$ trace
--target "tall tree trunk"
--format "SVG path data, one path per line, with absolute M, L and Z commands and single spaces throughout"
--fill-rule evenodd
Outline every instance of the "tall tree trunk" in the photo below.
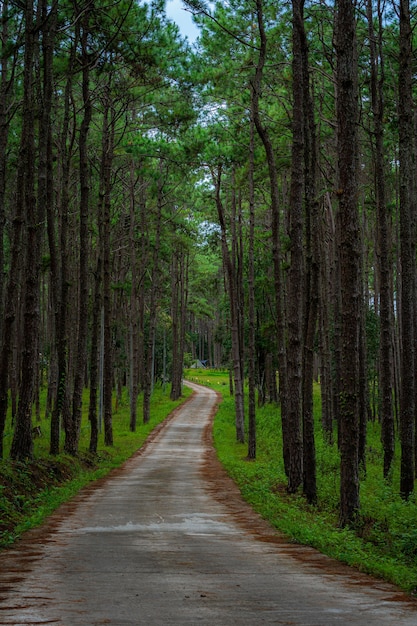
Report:
M 236 436 L 237 441 L 241 443 L 245 442 L 244 421 L 244 395 L 240 340 L 240 333 L 238 315 L 238 296 L 236 290 L 237 283 L 236 279 L 235 270 L 227 244 L 225 214 L 220 192 L 221 190 L 221 167 L 219 166 L 217 172 L 212 172 L 213 183 L 215 187 L 215 195 L 217 210 L 221 231 L 222 252 L 223 262 L 227 278 L 230 307 L 231 325 L 232 357 L 234 380 L 234 384 Z
M 0 339 L 2 336 L 5 274 L 4 269 L 4 233 L 6 218 L 6 208 L 5 204 L 6 184 L 7 148 L 9 135 L 10 119 L 10 114 L 8 110 L 10 102 L 10 93 L 14 80 L 15 71 L 12 69 L 9 77 L 10 65 L 9 51 L 5 44 L 9 36 L 9 23 L 8 18 L 9 4 L 6 0 L 2 2 L 1 15 L 1 38 L 3 43 L 1 47 L 0 70 Z M 0 430 L 0 441 L 4 435 Z
M 115 133 L 113 114 L 111 110 L 110 91 L 110 84 L 105 87 L 102 135 L 102 149 L 100 175 L 100 190 L 101 222 L 100 226 L 101 234 L 101 254 L 103 261 L 103 297 L 104 331 L 103 394 L 104 408 L 104 441 L 106 446 L 113 446 L 112 413 L 113 369 L 112 328 L 111 272 L 111 180 L 114 145 L 114 131 Z
M 60 152 L 59 157 L 60 189 L 58 205 L 58 236 L 56 233 L 55 216 L 52 205 L 47 207 L 47 229 L 50 254 L 52 297 L 55 314 L 55 340 L 57 356 L 57 388 L 55 400 L 51 415 L 50 438 L 50 452 L 53 456 L 59 453 L 60 443 L 60 427 L 62 415 L 64 423 L 68 423 L 69 416 L 68 371 L 68 342 L 67 331 L 69 279 L 68 274 L 67 242 L 69 226 L 68 220 L 69 204 L 70 165 L 74 140 L 74 132 L 69 133 L 70 121 L 70 106 L 75 49 L 73 45 L 70 55 L 70 60 L 64 98 L 64 108 L 62 129 L 59 140 Z M 55 241 L 59 236 L 59 246 Z
M 154 351 L 156 331 L 157 313 L 157 307 L 160 284 L 160 254 L 162 223 L 163 196 L 162 181 L 162 169 L 163 165 L 161 160 L 159 167 L 160 167 L 160 176 L 158 184 L 157 212 L 156 216 L 155 233 L 155 242 L 153 250 L 151 276 L 149 311 L 149 324 L 145 364 L 144 380 L 143 399 L 143 422 L 148 423 L 150 419 L 150 412 L 151 398 L 153 389 L 154 371 Z
M 367 432 L 367 427 L 369 415 L 369 392 L 367 359 L 366 330 L 366 317 L 365 300 L 362 292 L 360 300 L 360 324 L 359 347 L 359 430 L 358 453 L 358 461 L 362 474 L 366 474 L 366 454 Z M 360 275 L 364 276 L 363 271 Z
M 134 162 L 132 158 L 129 171 L 129 201 L 130 205 L 129 220 L 129 249 L 130 263 L 132 278 L 131 284 L 130 305 L 129 338 L 129 375 L 130 419 L 130 431 L 135 433 L 137 425 L 137 407 L 139 388 L 139 287 L 138 283 L 139 271 L 139 265 L 137 257 L 137 242 L 135 233 L 136 229 L 135 198 L 135 179 Z
M 355 2 L 352 0 L 339 0 L 336 22 L 337 89 L 338 157 L 339 179 L 338 191 L 339 199 L 340 233 L 341 337 L 340 414 L 340 436 L 339 440 L 341 457 L 340 514 L 340 525 L 345 526 L 355 521 L 359 511 L 359 480 L 358 457 L 359 431 L 359 348 L 361 279 L 360 268 L 360 231 L 358 209 L 357 163 L 358 159 L 357 134 L 358 106 Z
M 151 287 L 151 291 L 149 307 L 149 325 L 146 349 L 143 397 L 143 423 L 147 424 L 150 420 L 151 400 L 153 390 L 154 370 L 154 351 L 156 331 L 157 303 L 157 293 L 156 274 L 152 271 L 153 277 Z
M 279 385 L 283 439 L 283 447 L 284 467 L 288 477 L 290 470 L 290 438 L 287 405 L 288 387 L 287 378 L 286 331 L 286 318 L 284 308 L 284 289 L 281 266 L 280 223 L 280 205 L 278 187 L 278 179 L 275 155 L 269 131 L 262 121 L 259 109 L 259 100 L 261 92 L 262 81 L 267 52 L 267 40 L 265 31 L 262 0 L 256 0 L 256 8 L 258 28 L 260 37 L 260 44 L 258 61 L 254 78 L 252 82 L 254 93 L 253 105 L 255 126 L 264 147 L 268 168 L 270 186 L 272 221 L 271 225 L 273 257 L 275 298 L 277 326 Z
M 248 459 L 252 460 L 256 459 L 256 447 L 257 443 L 256 438 L 256 322 L 255 299 L 255 267 L 254 252 L 255 230 L 255 188 L 254 184 L 255 164 L 254 125 L 253 114 L 253 102 L 254 94 L 252 89 L 251 99 L 250 139 L 249 156 L 249 229 L 248 252 L 248 353 L 248 384 L 249 388 L 248 409 Z
M 23 310 L 24 317 L 22 361 L 20 374 L 19 399 L 18 408 L 15 420 L 15 429 L 10 454 L 13 459 L 20 460 L 31 458 L 33 453 L 32 430 L 32 405 L 34 398 L 34 389 L 38 359 L 39 307 L 39 283 L 40 225 L 38 220 L 35 190 L 35 159 L 34 106 L 33 72 L 34 68 L 37 32 L 34 21 L 34 7 L 33 0 L 27 0 L 25 7 L 25 33 L 23 119 L 20 156 L 24 170 L 24 194 L 22 199 L 26 224 L 26 238 L 25 243 L 26 251 L 24 277 L 25 288 Z
M 57 24 L 57 4 L 49 6 L 46 0 L 42 0 L 40 17 L 41 23 L 43 70 L 41 77 L 41 91 L 39 98 L 42 113 L 40 118 L 39 145 L 38 190 L 38 219 L 39 229 L 38 274 L 40 311 L 45 311 L 45 319 L 39 318 L 39 335 L 38 356 L 44 350 L 42 340 L 42 332 L 46 332 L 47 336 L 51 337 L 55 336 L 53 309 L 50 305 L 53 299 L 49 297 L 49 290 L 42 289 L 41 263 L 41 258 L 44 235 L 44 223 L 48 221 L 48 213 L 50 208 L 55 213 L 56 202 L 54 174 L 54 162 L 52 128 L 52 115 L 54 88 L 54 75 L 53 66 L 55 39 Z M 40 384 L 42 384 L 39 357 L 36 388 L 36 402 L 39 403 Z M 46 327 L 50 318 L 52 323 L 52 330 Z
M 333 327 L 332 348 L 332 371 L 333 369 L 332 382 L 333 416 L 337 423 L 337 444 L 340 449 L 340 439 L 342 431 L 340 425 L 341 414 L 340 412 L 341 390 L 342 352 L 342 309 L 341 286 L 341 257 L 340 253 L 341 245 L 341 219 L 340 210 L 335 213 L 334 261 L 332 269 L 331 292 L 332 305 L 331 310 L 332 315 L 331 322 Z
M 139 335 L 138 358 L 139 370 L 138 374 L 139 378 L 139 389 L 144 390 L 146 369 L 145 360 L 145 307 L 146 301 L 145 278 L 149 262 L 151 262 L 149 251 L 149 236 L 146 236 L 148 227 L 147 222 L 148 207 L 147 206 L 146 185 L 142 180 L 140 198 L 140 223 L 139 230 L 140 234 L 139 249 L 140 268 L 138 286 L 139 301 L 138 306 L 139 311 L 138 322 L 139 325 L 138 330 Z
M 173 255 L 172 270 L 172 343 L 173 358 L 172 371 L 172 380 L 170 396 L 172 400 L 176 400 L 182 396 L 182 387 L 184 356 L 185 332 L 186 310 L 188 295 L 188 255 L 182 248 Z
M 13 224 L 13 231 L 10 255 L 11 263 L 7 292 L 5 297 L 4 248 L 4 231 L 6 216 L 5 196 L 6 192 L 6 180 L 7 148 L 10 119 L 8 111 L 9 97 L 8 98 L 15 74 L 12 70 L 10 80 L 8 75 L 9 69 L 9 53 L 6 46 L 2 45 L 0 76 L 0 321 L 0 419 L 0 458 L 3 458 L 3 440 L 8 404 L 8 391 L 9 367 L 11 356 L 11 349 L 12 335 L 16 311 L 18 285 L 16 272 L 20 257 L 20 252 L 22 225 L 22 215 L 17 212 Z M 2 31 L 1 35 L 4 42 L 8 40 L 8 21 L 7 17 L 9 9 L 8 2 L 4 1 L 2 5 Z M 23 191 L 18 189 L 18 195 Z
M 79 287 L 78 308 L 77 348 L 72 406 L 72 414 L 69 421 L 66 425 L 65 440 L 65 451 L 72 455 L 77 455 L 82 413 L 82 398 L 84 386 L 87 357 L 88 311 L 89 278 L 88 273 L 89 247 L 90 243 L 89 232 L 90 179 L 89 172 L 88 145 L 88 136 L 92 113 L 92 107 L 90 89 L 90 65 L 89 42 L 90 32 L 89 23 L 91 12 L 90 4 L 79 17 L 79 26 L 81 30 L 80 40 L 81 48 L 82 83 L 83 116 L 79 136 L 79 151 L 80 165 L 79 169 L 80 187 L 79 222 L 79 266 L 78 283 Z
M 392 383 L 393 377 L 392 358 L 392 320 L 391 271 L 392 256 L 390 239 L 389 214 L 386 200 L 385 181 L 386 169 L 383 143 L 384 139 L 384 98 L 383 89 L 385 81 L 384 60 L 382 41 L 383 33 L 381 4 L 378 0 L 378 17 L 379 30 L 377 39 L 374 32 L 372 2 L 368 0 L 367 4 L 368 26 L 370 49 L 371 81 L 371 90 L 375 151 L 375 180 L 377 223 L 377 253 L 379 273 L 379 286 L 380 300 L 379 304 L 380 324 L 380 353 L 379 398 L 380 416 L 382 431 L 381 435 L 384 454 L 383 474 L 386 479 L 390 472 L 394 455 L 394 424 Z
M 330 294 L 331 290 L 331 274 L 332 256 L 331 252 L 334 248 L 334 226 L 333 213 L 330 198 L 327 193 L 323 200 L 323 214 L 320 231 L 320 256 L 321 260 L 319 282 L 320 303 L 319 308 L 319 332 L 321 368 L 321 375 L 320 379 L 321 385 L 322 409 L 322 426 L 325 438 L 329 444 L 333 444 L 333 407 L 331 365 L 331 342 L 330 338 L 331 300 Z
M 236 187 L 236 174 L 234 166 L 231 179 L 232 183 L 231 196 L 231 219 L 230 224 L 232 259 L 232 264 L 234 268 L 233 274 L 236 282 L 234 289 L 236 295 L 237 313 L 237 325 L 239 338 L 240 370 L 242 378 L 242 384 L 244 387 L 245 367 L 245 304 L 243 280 L 243 268 L 244 264 L 243 257 L 243 244 L 242 211 L 241 194 Z
M 89 451 L 95 455 L 97 451 L 99 430 L 99 423 L 97 409 L 99 394 L 99 349 L 100 339 L 102 300 L 101 295 L 102 273 L 102 267 L 101 252 L 99 252 L 94 280 L 94 288 L 92 312 L 91 346 L 90 351 L 90 385 L 89 408 L 90 436 Z
M 306 46 L 303 19 L 303 8 L 304 0 L 293 0 L 293 27 L 292 44 L 293 50 L 292 73 L 293 77 L 292 84 L 293 93 L 292 112 L 292 152 L 290 206 L 290 261 L 288 285 L 288 344 L 287 351 L 288 385 L 287 415 L 289 434 L 289 459 L 288 492 L 295 493 L 303 480 L 303 448 L 301 411 L 302 407 L 302 322 L 304 283 L 303 228 L 303 201 L 305 168 L 304 117 L 307 113 L 304 104 L 303 46 Z
M 414 390 L 415 382 L 414 325 L 415 275 L 415 228 L 413 210 L 415 199 L 414 108 L 412 92 L 413 56 L 409 0 L 400 0 L 399 11 L 400 17 L 399 91 L 399 151 L 400 173 L 400 241 L 401 263 L 401 336 L 402 341 L 401 368 L 400 416 L 401 464 L 400 493 L 407 500 L 414 488 L 414 442 L 415 436 L 414 427 L 415 395 Z
M 304 126 L 305 197 L 305 244 L 306 248 L 305 287 L 304 327 L 303 332 L 304 339 L 302 380 L 303 394 L 302 410 L 303 436 L 303 491 L 309 503 L 314 504 L 317 499 L 314 409 L 313 385 L 314 379 L 314 350 L 317 326 L 319 291 L 319 211 L 318 200 L 316 196 L 316 181 L 318 177 L 317 147 L 313 100 L 310 88 L 308 53 L 308 48 L 305 34 L 304 23 L 302 23 L 301 44 L 301 49 L 303 61 L 303 96 L 305 105 Z
M 182 279 L 181 306 L 180 329 L 180 361 L 183 366 L 184 361 L 186 342 L 187 320 L 187 313 L 189 298 L 189 280 L 190 258 L 188 250 L 183 256 Z M 210 355 L 209 357 L 209 364 L 210 362 Z M 182 376 L 182 370 L 180 375 Z M 181 381 L 182 384 L 182 377 Z
M 183 365 L 180 361 L 180 306 L 181 288 L 180 265 L 180 261 L 179 257 L 181 252 L 174 249 L 171 264 L 171 308 L 172 330 L 172 364 L 171 387 L 170 396 L 171 400 L 176 400 L 181 397 L 182 389 L 182 377 Z

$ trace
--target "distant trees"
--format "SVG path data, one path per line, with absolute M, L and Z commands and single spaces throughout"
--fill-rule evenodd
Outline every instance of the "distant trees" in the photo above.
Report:
M 385 479 L 391 481 L 396 437 L 401 441 L 401 494 L 408 499 L 414 488 L 416 462 L 415 357 L 416 266 L 415 257 L 415 95 L 413 82 L 414 16 L 405 0 L 392 9 L 377 0 L 367 0 L 363 13 L 353 0 L 342 0 L 336 6 L 295 0 L 290 5 L 269 0 L 220 3 L 186 2 L 202 28 L 197 55 L 180 39 L 177 28 L 164 17 L 161 3 L 142 4 L 120 1 L 113 6 L 90 2 L 46 4 L 43 0 L 12 4 L 1 2 L 0 135 L 0 299 L 0 452 L 3 457 L 4 434 L 12 436 L 11 457 L 21 460 L 32 457 L 32 419 L 39 419 L 39 390 L 45 393 L 52 455 L 64 449 L 75 456 L 87 386 L 89 390 L 90 450 L 97 451 L 100 424 L 104 423 L 105 445 L 112 445 L 112 411 L 126 389 L 130 406 L 130 430 L 136 430 L 139 394 L 143 392 L 143 420 L 149 420 L 154 384 L 169 382 L 172 398 L 181 396 L 183 365 L 196 359 L 231 369 L 237 441 L 248 442 L 248 458 L 256 459 L 256 401 L 280 403 L 283 440 L 282 457 L 290 494 L 301 490 L 311 504 L 317 501 L 315 435 L 321 426 L 327 445 L 338 445 L 341 460 L 340 525 L 354 523 L 360 513 L 360 474 L 366 470 L 368 420 L 380 420 Z M 320 382 L 322 410 L 318 421 L 313 412 L 313 381 Z M 245 380 L 249 382 L 249 406 L 245 412 Z

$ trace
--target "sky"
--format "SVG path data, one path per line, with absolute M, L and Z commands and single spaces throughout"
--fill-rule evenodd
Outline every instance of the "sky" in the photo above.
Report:
M 180 29 L 181 34 L 188 37 L 189 42 L 193 43 L 199 34 L 199 30 L 195 24 L 193 23 L 191 13 L 185 9 L 182 0 L 167 0 L 166 7 L 166 13 L 169 18 L 176 22 Z

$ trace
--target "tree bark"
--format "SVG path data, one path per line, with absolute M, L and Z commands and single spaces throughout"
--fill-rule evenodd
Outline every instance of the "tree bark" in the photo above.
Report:
M 68 299 L 69 289 L 68 266 L 69 261 L 67 257 L 69 224 L 69 193 L 71 160 L 74 141 L 74 132 L 70 132 L 70 105 L 75 52 L 75 45 L 71 50 L 67 81 L 65 86 L 63 120 L 62 129 L 59 139 L 59 180 L 60 188 L 58 206 L 58 234 L 56 234 L 55 216 L 52 205 L 47 207 L 47 229 L 50 255 L 52 296 L 55 318 L 55 339 L 57 358 L 57 387 L 55 400 L 51 415 L 50 435 L 50 454 L 55 455 L 59 454 L 60 444 L 61 416 L 65 424 L 69 422 L 68 363 Z
M 303 19 L 303 8 L 304 0 L 292 0 L 293 19 L 292 42 L 293 55 L 292 68 L 292 144 L 291 167 L 290 216 L 290 263 L 288 281 L 288 335 L 287 358 L 288 387 L 287 414 L 289 434 L 289 458 L 288 491 L 295 494 L 303 479 L 303 449 L 302 426 L 302 328 L 303 296 L 305 289 L 303 239 L 303 203 L 305 168 L 304 116 L 308 113 L 304 104 L 305 92 L 304 94 L 303 47 L 306 46 Z
M 15 72 L 13 68 L 10 68 L 10 59 L 6 44 L 1 46 L 0 71 L 0 338 L 2 338 L 4 294 L 5 289 L 4 254 L 4 237 L 6 218 L 6 183 L 7 149 L 11 116 L 9 111 L 10 99 L 10 93 L 14 80 Z M 9 5 L 7 0 L 2 2 L 1 17 L 1 37 L 3 42 L 7 42 L 9 35 L 8 19 Z M 0 429 L 0 442 L 3 437 L 3 430 Z M 0 458 L 3 456 L 0 448 Z
M 318 177 L 317 143 L 313 99 L 310 90 L 308 51 L 304 23 L 302 23 L 300 37 L 303 76 L 302 77 L 304 106 L 304 148 L 305 182 L 305 301 L 303 323 L 303 342 L 302 385 L 303 389 L 302 406 L 303 446 L 303 491 L 309 504 L 315 504 L 317 500 L 316 465 L 314 406 L 313 384 L 314 380 L 314 355 L 318 313 L 319 289 L 319 253 L 320 249 L 319 230 L 319 208 L 316 193 L 316 181 Z
M 400 172 L 400 242 L 401 264 L 401 337 L 402 341 L 401 366 L 400 417 L 401 461 L 400 493 L 404 499 L 408 499 L 414 488 L 415 386 L 414 322 L 415 280 L 415 227 L 413 211 L 415 200 L 414 108 L 412 93 L 412 67 L 413 55 L 409 0 L 400 0 L 399 9 L 400 19 L 399 88 L 399 150 Z
M 255 233 L 255 188 L 254 184 L 255 164 L 254 125 L 253 114 L 253 102 L 254 94 L 252 90 L 251 100 L 250 138 L 249 157 L 249 227 L 248 250 L 248 351 L 248 450 L 248 459 L 252 460 L 256 459 L 256 450 L 257 446 L 256 433 L 256 321 L 255 298 L 255 262 L 254 255 Z
M 135 203 L 135 186 L 134 163 L 132 158 L 129 170 L 129 201 L 130 205 L 129 220 L 129 250 L 131 274 L 130 314 L 129 327 L 129 375 L 130 419 L 130 431 L 135 433 L 137 426 L 137 406 L 139 390 L 139 289 L 138 281 L 139 275 L 139 265 L 137 257 L 137 243 L 135 234 L 136 226 Z
M 89 23 L 91 12 L 90 5 L 79 17 L 81 30 L 80 41 L 81 47 L 82 83 L 83 115 L 79 136 L 79 150 L 80 166 L 79 170 L 80 188 L 79 221 L 79 261 L 78 278 L 79 292 L 78 303 L 77 348 L 72 406 L 72 413 L 65 429 L 65 451 L 71 455 L 77 455 L 78 447 L 82 413 L 82 398 L 84 386 L 87 355 L 89 276 L 88 269 L 90 237 L 89 238 L 90 186 L 88 149 L 88 137 L 92 113 L 92 106 L 90 90 L 90 65 L 89 42 L 90 30 Z
M 97 451 L 99 430 L 99 424 L 97 412 L 97 407 L 99 395 L 99 346 L 101 323 L 102 300 L 101 295 L 102 273 L 102 267 L 101 252 L 99 252 L 94 280 L 94 288 L 92 314 L 92 326 L 90 356 L 90 393 L 89 408 L 90 436 L 89 451 L 95 455 Z
M 234 385 L 236 438 L 238 442 L 244 443 L 245 439 L 244 424 L 244 395 L 240 340 L 241 340 L 238 315 L 238 296 L 236 291 L 237 283 L 235 271 L 227 243 L 226 230 L 225 213 L 220 193 L 221 187 L 221 166 L 219 166 L 216 173 L 212 172 L 213 183 L 215 187 L 215 197 L 221 233 L 222 252 L 223 262 L 227 278 L 230 307 L 231 325 L 232 353 L 232 357 L 234 380 Z
M 155 242 L 153 250 L 151 276 L 149 311 L 149 324 L 146 353 L 144 378 L 143 401 L 143 422 L 148 423 L 150 419 L 150 408 L 154 377 L 154 351 L 156 331 L 156 326 L 158 306 L 158 298 L 160 286 L 160 250 L 161 240 L 163 199 L 162 194 L 162 161 L 159 162 L 160 176 L 158 183 L 157 211 L 155 229 Z
M 358 458 L 359 432 L 359 346 L 361 279 L 360 270 L 360 231 L 358 209 L 357 163 L 358 159 L 357 134 L 358 108 L 356 34 L 355 4 L 353 0 L 339 0 L 336 22 L 338 157 L 340 236 L 341 335 L 340 412 L 340 434 L 339 441 L 341 457 L 340 516 L 340 525 L 345 526 L 355 521 L 359 511 L 359 481 Z
M 319 309 L 319 347 L 321 363 L 321 377 L 320 375 L 322 406 L 322 426 L 326 443 L 333 444 L 333 401 L 332 392 L 333 388 L 331 372 L 332 371 L 330 330 L 331 308 L 331 269 L 333 256 L 331 252 L 334 248 L 334 218 L 330 198 L 327 193 L 323 200 L 323 217 L 321 221 L 320 236 L 320 257 L 321 261 L 319 283 L 320 302 Z
M 9 100 L 7 96 L 12 85 L 15 72 L 11 71 L 11 79 L 8 78 L 9 60 L 6 46 L 2 46 L 0 94 L 0 264 L 0 311 L 1 315 L 0 330 L 1 343 L 0 362 L 0 458 L 3 458 L 3 441 L 8 405 L 9 370 L 12 359 L 12 349 L 13 333 L 16 319 L 19 284 L 18 269 L 20 265 L 21 251 L 21 242 L 23 226 L 23 182 L 24 178 L 23 163 L 19 158 L 15 215 L 12 220 L 12 240 L 10 246 L 10 270 L 7 285 L 3 284 L 5 280 L 4 267 L 4 230 L 6 215 L 5 201 L 8 130 L 10 120 L 8 116 L 7 107 Z M 5 42 L 8 36 L 8 20 L 6 19 L 8 11 L 8 3 L 3 1 L 2 10 L 2 36 Z M 23 146 L 19 149 L 23 151 Z
M 382 43 L 383 31 L 382 24 L 381 3 L 378 1 L 378 16 L 379 31 L 377 38 L 374 31 L 372 1 L 368 0 L 367 5 L 368 28 L 370 45 L 371 89 L 373 124 L 375 148 L 375 182 L 377 225 L 377 254 L 379 274 L 379 295 L 380 335 L 379 398 L 380 416 L 382 432 L 381 436 L 384 453 L 383 475 L 386 479 L 390 472 L 394 456 L 394 426 L 392 382 L 393 377 L 392 358 L 392 308 L 391 285 L 391 266 L 392 260 L 389 213 L 386 200 L 385 178 L 386 172 L 384 150 L 384 98 L 383 89 L 385 81 L 384 60 L 384 55 Z
M 111 182 L 114 147 L 114 119 L 110 94 L 111 78 L 110 74 L 109 82 L 105 87 L 103 96 L 104 102 L 102 136 L 102 148 L 100 174 L 100 191 L 101 221 L 100 225 L 101 237 L 101 254 L 103 261 L 103 302 L 104 324 L 103 397 L 104 423 L 104 442 L 106 446 L 113 446 L 112 409 L 113 375 L 112 321 L 111 274 Z
M 33 75 L 37 34 L 34 19 L 34 7 L 33 0 L 27 0 L 25 7 L 25 34 L 23 122 L 21 142 L 21 153 L 24 172 L 24 191 L 23 202 L 26 227 L 25 232 L 26 236 L 25 243 L 26 251 L 24 275 L 25 290 L 24 294 L 23 313 L 24 317 L 23 328 L 22 361 L 20 373 L 19 399 L 14 432 L 10 455 L 13 460 L 24 460 L 33 456 L 32 426 L 32 407 L 38 359 L 39 339 L 39 271 L 40 249 L 40 224 L 38 220 L 35 186 L 35 136 L 33 120 L 35 102 L 33 84 Z
M 181 252 L 174 249 L 171 264 L 171 308 L 172 330 L 172 364 L 171 387 L 170 396 L 171 400 L 176 400 L 181 396 L 182 390 L 182 375 L 183 365 L 180 361 L 180 336 L 181 332 L 180 327 L 180 305 L 181 293 L 180 256 Z
M 267 52 L 267 40 L 265 30 L 263 14 L 263 0 L 256 0 L 256 8 L 258 28 L 260 37 L 260 45 L 258 61 L 254 78 L 252 82 L 252 88 L 254 92 L 254 121 L 256 129 L 264 147 L 268 168 L 270 188 L 272 221 L 271 225 L 272 235 L 272 245 L 274 276 L 274 284 L 277 330 L 279 386 L 283 440 L 283 452 L 285 473 L 289 476 L 290 468 L 290 439 L 287 404 L 288 388 L 286 342 L 286 319 L 284 307 L 284 288 L 281 265 L 280 222 L 280 205 L 278 189 L 278 179 L 275 155 L 269 131 L 262 121 L 259 109 L 259 103 L 263 74 Z
M 174 251 L 172 263 L 172 303 L 171 307 L 172 315 L 172 351 L 173 353 L 172 376 L 170 398 L 176 400 L 180 398 L 182 394 L 182 387 L 184 356 L 186 308 L 188 297 L 188 255 L 185 250 L 181 249 Z

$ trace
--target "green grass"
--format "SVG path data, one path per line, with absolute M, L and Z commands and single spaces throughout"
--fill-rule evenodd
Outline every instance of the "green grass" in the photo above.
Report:
M 126 391 L 113 415 L 114 446 L 105 448 L 101 433 L 97 455 L 92 455 L 88 452 L 90 431 L 87 415 L 88 406 L 85 401 L 79 451 L 77 458 L 62 454 L 55 456 L 49 455 L 49 421 L 44 418 L 41 422 L 42 436 L 34 440 L 34 460 L 23 463 L 11 461 L 6 453 L 5 459 L 0 460 L 0 549 L 10 545 L 28 529 L 38 526 L 61 504 L 67 501 L 89 483 L 107 474 L 113 469 L 118 467 L 139 449 L 156 426 L 166 419 L 168 415 L 193 392 L 184 386 L 182 399 L 174 402 L 169 399 L 169 390 L 164 391 L 158 386 L 152 396 L 150 422 L 144 425 L 141 416 L 141 397 L 138 401 L 138 421 L 136 433 L 130 432 L 129 425 L 130 421 L 129 404 Z M 11 435 L 10 429 L 6 434 L 5 442 L 10 447 Z
M 366 476 L 362 477 L 360 489 L 361 513 L 357 527 L 353 529 L 338 528 L 339 486 L 339 456 L 336 444 L 329 446 L 323 439 L 320 423 L 320 393 L 318 385 L 315 390 L 315 406 L 318 500 L 316 507 L 309 505 L 301 494 L 290 495 L 285 491 L 286 479 L 282 458 L 282 444 L 279 407 L 269 405 L 257 409 L 257 461 L 247 462 L 247 446 L 236 442 L 234 419 L 234 401 L 229 394 L 228 373 L 208 370 L 188 370 L 187 379 L 209 386 L 221 392 L 223 396 L 214 424 L 214 441 L 219 459 L 240 488 L 242 495 L 258 512 L 291 541 L 311 546 L 326 554 L 358 569 L 393 583 L 409 593 L 417 594 L 417 506 L 415 494 L 405 503 L 399 495 L 399 450 L 397 450 L 395 464 L 390 482 L 382 479 L 382 452 L 380 440 L 380 427 L 377 422 L 368 424 Z

